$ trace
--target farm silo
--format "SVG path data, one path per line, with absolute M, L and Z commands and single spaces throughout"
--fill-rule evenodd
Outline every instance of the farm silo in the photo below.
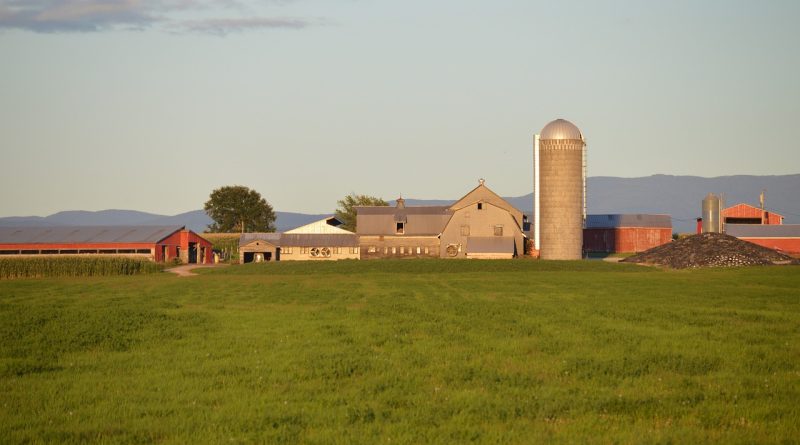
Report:
M 575 125 L 565 119 L 557 119 L 546 125 L 534 139 L 534 244 L 542 259 L 570 260 L 582 258 L 582 245 L 583 229 L 586 212 L 586 145 L 583 135 Z
M 702 232 L 707 233 L 721 233 L 723 229 L 721 218 L 721 209 L 723 206 L 721 198 L 711 193 L 709 193 L 702 201 Z

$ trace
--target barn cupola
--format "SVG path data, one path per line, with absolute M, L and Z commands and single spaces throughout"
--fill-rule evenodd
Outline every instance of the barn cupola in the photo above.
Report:
M 401 195 L 396 201 L 396 208 L 400 209 L 404 209 L 405 207 L 405 200 L 404 200 Z

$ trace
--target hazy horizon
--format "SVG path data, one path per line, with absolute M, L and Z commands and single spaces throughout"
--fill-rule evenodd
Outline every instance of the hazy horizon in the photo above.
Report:
M 6 169 L 0 180 L 0 216 L 44 216 L 64 210 L 134 209 L 159 214 L 176 214 L 201 208 L 213 188 L 236 184 L 252 187 L 280 211 L 318 213 L 352 191 L 392 199 L 400 194 L 425 200 L 462 195 L 482 177 L 501 196 L 520 196 L 531 192 L 531 137 L 552 119 L 566 118 L 581 128 L 588 142 L 588 176 L 644 177 L 656 174 L 702 176 L 797 174 L 800 157 L 794 129 L 800 118 L 800 26 L 800 1 L 561 2 L 515 1 L 370 2 L 317 0 L 247 1 L 156 0 L 102 2 L 98 0 L 0 0 L 0 144 Z

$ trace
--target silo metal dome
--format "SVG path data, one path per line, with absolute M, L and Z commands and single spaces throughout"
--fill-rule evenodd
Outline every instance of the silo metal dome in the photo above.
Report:
M 579 128 L 570 122 L 564 119 L 556 119 L 547 124 L 540 133 L 540 139 L 545 140 L 583 140 L 583 136 Z
M 558 260 L 580 259 L 582 255 L 583 223 L 585 216 L 585 189 L 586 160 L 585 141 L 579 128 L 565 119 L 557 119 L 545 125 L 538 137 L 534 137 L 534 229 L 535 245 L 539 250 L 540 258 Z

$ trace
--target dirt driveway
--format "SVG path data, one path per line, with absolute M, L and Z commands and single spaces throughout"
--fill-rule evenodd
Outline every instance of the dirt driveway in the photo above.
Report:
M 199 275 L 191 271 L 195 269 L 201 268 L 224 267 L 229 265 L 227 264 L 210 264 L 206 265 L 202 264 L 189 264 L 187 265 L 183 265 L 167 269 L 164 271 L 173 273 L 181 277 L 187 277 L 196 276 Z

